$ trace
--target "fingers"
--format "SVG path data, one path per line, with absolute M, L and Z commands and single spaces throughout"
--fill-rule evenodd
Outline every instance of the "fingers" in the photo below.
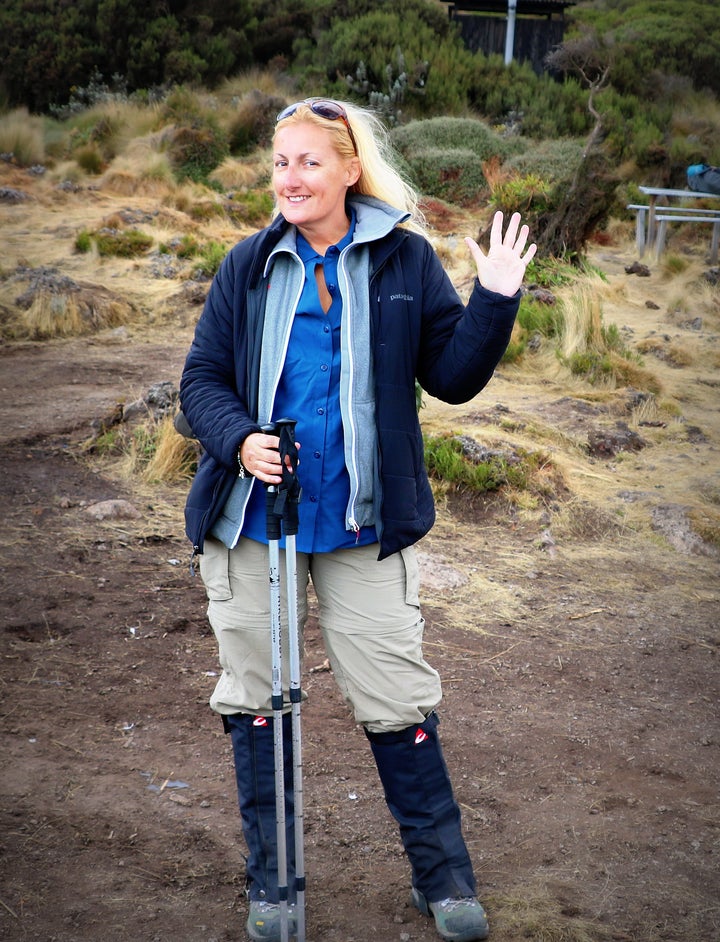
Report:
M 252 433 L 243 442 L 240 452 L 242 463 L 249 473 L 264 482 L 273 484 L 282 482 L 281 463 L 279 451 L 279 437 L 262 433 Z M 286 466 L 292 471 L 290 458 L 286 455 Z M 296 446 L 299 450 L 301 446 L 296 442 Z
M 526 248 L 529 237 L 529 226 L 521 223 L 521 214 L 517 212 L 513 213 L 503 234 L 504 213 L 498 210 L 493 217 L 490 233 L 490 254 L 501 249 L 509 250 L 518 256 L 526 265 L 533 258 L 537 250 L 537 246 L 532 243 L 523 257 L 523 252 Z M 486 257 L 479 245 L 472 239 L 466 237 L 465 241 L 476 262 Z

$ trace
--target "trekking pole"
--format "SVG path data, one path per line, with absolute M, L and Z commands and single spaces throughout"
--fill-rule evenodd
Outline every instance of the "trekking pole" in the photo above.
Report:
M 283 727 L 282 717 L 284 704 L 282 668 L 281 604 L 279 570 L 279 544 L 283 521 L 286 529 L 286 564 L 288 623 L 288 633 L 290 653 L 290 698 L 292 715 L 293 769 L 293 804 L 295 812 L 295 839 L 298 942 L 305 942 L 305 898 L 302 784 L 302 750 L 300 720 L 301 688 L 297 609 L 297 562 L 295 538 L 298 528 L 299 483 L 295 473 L 298 461 L 294 437 L 296 420 L 282 419 L 261 428 L 265 434 L 278 434 L 283 478 L 281 485 L 266 485 L 266 529 L 268 541 L 271 619 L 272 671 L 272 704 L 274 724 L 274 751 L 279 900 L 281 942 L 288 942 L 289 926 Z
M 289 942 L 289 928 L 286 829 L 284 770 L 283 721 L 282 655 L 281 640 L 281 607 L 279 569 L 279 542 L 281 533 L 280 518 L 274 514 L 278 491 L 277 485 L 268 485 L 266 489 L 266 530 L 269 552 L 269 579 L 271 616 L 272 678 L 271 699 L 273 714 L 275 794 L 278 884 L 281 942 Z
M 304 820 L 302 754 L 301 709 L 302 694 L 301 683 L 301 668 L 297 603 L 297 568 L 296 535 L 298 531 L 298 508 L 300 497 L 300 488 L 295 471 L 297 464 L 297 452 L 294 441 L 295 422 L 291 420 L 279 420 L 287 424 L 282 429 L 279 449 L 282 461 L 289 455 L 294 479 L 290 484 L 283 512 L 283 527 L 285 535 L 287 613 L 289 652 L 289 694 L 291 706 L 293 757 L 293 786 L 295 829 L 295 859 L 297 926 L 297 942 L 305 942 L 305 879 L 304 856 Z

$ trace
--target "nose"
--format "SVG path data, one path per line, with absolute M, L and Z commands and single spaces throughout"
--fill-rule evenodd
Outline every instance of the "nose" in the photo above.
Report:
M 286 187 L 293 189 L 298 187 L 300 183 L 299 176 L 295 167 L 289 164 L 285 173 L 285 183 Z

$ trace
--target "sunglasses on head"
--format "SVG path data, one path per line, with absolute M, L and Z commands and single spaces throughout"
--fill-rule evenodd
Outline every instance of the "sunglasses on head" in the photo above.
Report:
M 311 98 L 291 104 L 281 111 L 277 116 L 276 121 L 279 122 L 293 115 L 302 104 L 308 106 L 313 113 L 328 120 L 340 120 L 344 123 L 346 127 L 356 154 L 357 154 L 357 145 L 348 118 L 347 113 L 344 107 L 335 101 L 328 99 L 315 99 Z

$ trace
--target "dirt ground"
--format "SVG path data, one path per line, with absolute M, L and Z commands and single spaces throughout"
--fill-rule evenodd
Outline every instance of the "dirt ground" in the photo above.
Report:
M 594 459 L 585 447 L 590 426 L 615 427 L 626 392 L 592 402 L 555 380 L 502 369 L 474 403 L 451 408 L 429 401 L 423 415 L 429 429 L 451 428 L 495 441 L 541 439 L 566 481 L 567 492 L 540 510 L 502 501 L 440 500 L 437 526 L 421 544 L 427 656 L 444 677 L 441 734 L 495 942 L 656 942 L 716 942 L 720 937 L 720 752 L 718 652 L 720 621 L 717 551 L 688 522 L 717 508 L 720 435 L 717 359 L 720 324 L 716 295 L 700 294 L 704 323 L 692 332 L 671 319 L 671 297 L 692 290 L 669 285 L 657 268 L 645 281 L 624 273 L 634 247 L 626 244 L 594 251 L 610 285 L 605 314 L 637 340 L 656 335 L 666 344 L 688 340 L 695 356 L 682 369 L 660 356 L 652 361 L 678 411 L 673 421 L 639 426 L 645 449 Z M 0 751 L 0 937 L 51 942 L 232 942 L 245 938 L 243 849 L 228 740 L 206 704 L 219 670 L 200 580 L 190 575 L 182 521 L 183 487 L 153 487 L 121 476 L 113 463 L 81 454 L 92 421 L 163 380 L 177 382 L 191 334 L 191 315 L 164 331 L 133 327 L 70 340 L 0 344 L 0 491 L 3 507 Z M 432 924 L 408 905 L 408 868 L 364 738 L 339 698 L 312 618 L 306 636 L 303 684 L 309 695 L 304 711 L 308 942 L 432 942 Z M 97 520 L 88 510 L 95 502 L 125 498 L 139 515 Z M 30 238 L 13 209 L 4 219 L 26 255 Z

